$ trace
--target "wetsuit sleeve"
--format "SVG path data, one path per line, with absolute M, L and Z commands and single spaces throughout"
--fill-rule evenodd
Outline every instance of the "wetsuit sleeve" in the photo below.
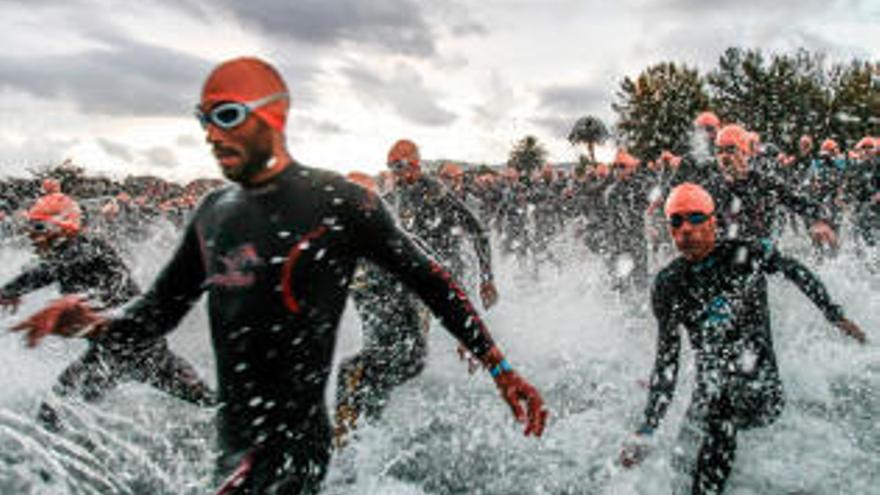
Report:
M 121 310 L 119 314 L 112 318 L 109 329 L 99 338 L 105 341 L 129 343 L 130 344 L 147 343 L 173 330 L 201 295 L 205 278 L 205 264 L 195 220 L 186 229 L 183 239 L 170 259 L 147 292 L 133 300 Z
M 672 296 L 667 285 L 657 281 L 652 291 L 652 301 L 653 311 L 658 323 L 658 335 L 655 361 L 651 377 L 648 399 L 645 411 L 645 424 L 653 429 L 657 427 L 667 411 L 673 399 L 677 378 L 680 348 L 679 322 L 675 318 L 668 298 Z
M 447 270 L 421 250 L 406 233 L 399 228 L 378 196 L 358 188 L 348 208 L 344 213 L 351 230 L 358 255 L 371 260 L 399 278 L 404 284 L 418 295 L 441 320 L 445 327 L 476 356 L 484 355 L 494 344 L 491 336 L 466 295 Z
M 763 259 L 763 268 L 765 273 L 773 274 L 781 272 L 785 278 L 794 283 L 813 303 L 824 315 L 829 322 L 836 323 L 843 319 L 844 315 L 841 306 L 834 303 L 825 285 L 814 272 L 795 259 L 783 255 L 768 242 L 760 244 L 758 248 Z
M 41 262 L 32 268 L 28 269 L 6 284 L 0 290 L 0 297 L 11 299 L 19 298 L 25 294 L 32 292 L 49 285 L 57 280 L 56 265 L 45 262 Z
M 120 306 L 124 304 L 140 293 L 138 286 L 134 281 L 128 268 L 117 258 L 110 257 L 106 262 L 102 271 L 108 272 L 101 285 L 100 292 L 101 301 L 109 308 Z
M 454 213 L 461 221 L 462 225 L 472 238 L 479 263 L 482 277 L 491 277 L 492 272 L 491 255 L 491 248 L 488 233 L 477 217 L 461 200 L 450 193 L 448 192 L 442 195 L 443 209 Z

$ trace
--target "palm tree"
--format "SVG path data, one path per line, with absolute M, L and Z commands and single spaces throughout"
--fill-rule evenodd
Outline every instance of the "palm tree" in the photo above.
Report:
M 595 145 L 603 143 L 609 136 L 608 130 L 602 121 L 596 117 L 589 115 L 577 120 L 567 138 L 572 145 L 585 144 L 587 147 L 591 163 L 596 163 L 594 149 Z

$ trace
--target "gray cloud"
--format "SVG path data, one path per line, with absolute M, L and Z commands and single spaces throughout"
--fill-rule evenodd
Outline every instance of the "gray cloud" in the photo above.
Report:
M 700 0 L 663 0 L 657 1 L 631 0 L 629 4 L 644 11 L 638 18 L 650 35 L 641 37 L 631 50 L 632 54 L 648 54 L 652 60 L 674 60 L 698 65 L 703 68 L 713 66 L 725 49 L 731 46 L 760 49 L 765 53 L 794 51 L 801 48 L 826 53 L 837 59 L 849 59 L 855 56 L 869 57 L 870 47 L 851 46 L 846 38 L 828 39 L 809 31 L 808 25 L 815 20 L 844 11 L 865 23 L 865 29 L 872 29 L 875 23 L 866 20 L 872 17 L 877 20 L 880 10 L 868 6 L 869 2 L 854 0 L 783 0 L 775 2 L 766 2 L 759 0 L 745 0 L 737 2 L 708 2 Z
M 200 85 L 212 64 L 208 61 L 173 50 L 141 43 L 94 24 L 88 37 L 105 44 L 108 48 L 75 54 L 33 56 L 0 55 L 0 87 L 11 87 L 43 98 L 71 100 L 83 113 L 111 115 L 176 116 L 187 113 L 197 99 Z
M 144 158 L 152 165 L 165 168 L 171 168 L 176 167 L 179 163 L 175 153 L 170 148 L 164 147 L 153 147 L 143 152 Z
M 549 117 L 538 117 L 530 119 L 530 122 L 547 131 L 553 138 L 560 139 L 566 139 L 572 127 L 576 121 L 578 117 L 547 116 Z
M 216 9 L 218 2 L 241 21 L 259 28 L 264 34 L 318 45 L 335 46 L 342 42 L 349 42 L 371 46 L 389 52 L 411 56 L 430 57 L 436 54 L 436 33 L 426 17 L 422 4 L 412 0 L 296 0 L 262 0 L 258 5 L 234 0 L 223 0 L 212 2 L 201 0 L 190 0 L 185 4 L 191 12 L 204 13 Z
M 539 107 L 569 113 L 586 113 L 604 110 L 608 100 L 608 93 L 605 89 L 593 87 L 586 85 L 557 85 L 544 88 L 539 92 Z
M 488 93 L 489 97 L 486 101 L 473 107 L 474 116 L 473 118 L 476 124 L 482 126 L 491 128 L 497 125 L 499 121 L 506 120 L 509 115 L 509 111 L 515 104 L 515 96 L 512 88 L 497 71 L 493 71 L 489 83 Z
M 402 117 L 414 123 L 429 126 L 437 126 L 450 124 L 458 117 L 453 113 L 443 108 L 436 103 L 438 96 L 436 92 L 427 88 L 421 75 L 411 67 L 401 64 L 396 67 L 393 74 L 389 78 L 384 79 L 359 65 L 351 65 L 343 69 L 343 75 L 347 77 L 351 85 L 360 96 L 369 102 L 389 105 Z
M 46 166 L 61 163 L 69 150 L 80 141 L 73 139 L 54 139 L 42 137 L 28 139 L 23 142 L 11 142 L 0 136 L 0 172 L 0 176 L 9 176 L 22 177 L 29 176 L 29 170 L 39 170 Z
M 780 0 L 773 2 L 767 2 L 763 0 L 740 0 L 736 2 L 709 2 L 702 0 L 663 0 L 649 2 L 644 6 L 655 12 L 668 13 L 682 13 L 690 16 L 702 14 L 710 14 L 727 15 L 731 13 L 746 14 L 754 14 L 760 16 L 766 16 L 771 14 L 802 15 L 811 15 L 817 12 L 827 12 L 829 8 L 834 8 L 833 4 L 844 4 L 853 2 L 837 0 Z
M 111 156 L 119 159 L 124 162 L 129 163 L 133 161 L 134 156 L 130 148 L 122 144 L 114 142 L 105 138 L 97 138 L 97 142 L 104 152 Z
M 538 94 L 538 115 L 529 121 L 544 129 L 559 139 L 565 139 L 577 119 L 586 115 L 595 115 L 607 123 L 610 110 L 610 94 L 608 90 L 592 86 L 588 84 L 580 85 L 554 85 L 543 88 Z
M 343 127 L 333 122 L 325 120 L 319 120 L 303 116 L 305 117 L 297 117 L 293 123 L 294 127 L 303 127 L 314 130 L 323 134 L 342 134 L 346 133 Z

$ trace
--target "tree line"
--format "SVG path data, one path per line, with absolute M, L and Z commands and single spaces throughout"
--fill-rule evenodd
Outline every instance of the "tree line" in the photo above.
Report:
M 730 47 L 720 56 L 716 66 L 704 73 L 685 64 L 668 61 L 649 66 L 634 77 L 623 77 L 611 106 L 618 120 L 610 131 L 598 117 L 586 115 L 574 123 L 568 139 L 573 145 L 583 145 L 588 152 L 581 157 L 581 169 L 596 162 L 594 147 L 610 139 L 642 160 L 654 160 L 666 149 L 680 156 L 690 151 L 694 117 L 700 112 L 711 109 L 723 122 L 737 123 L 760 134 L 762 141 L 772 143 L 788 154 L 796 153 L 799 137 L 807 133 L 817 141 L 832 137 L 846 150 L 863 137 L 880 135 L 880 62 L 857 59 L 830 64 L 826 55 L 802 49 L 792 53 L 765 53 L 761 50 Z M 535 136 L 527 136 L 517 143 L 511 151 L 507 164 L 526 174 L 540 168 L 545 152 Z

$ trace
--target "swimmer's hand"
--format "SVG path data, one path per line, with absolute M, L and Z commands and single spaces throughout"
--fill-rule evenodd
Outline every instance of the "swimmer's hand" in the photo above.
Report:
M 622 446 L 619 457 L 619 461 L 622 466 L 627 469 L 637 466 L 651 453 L 651 441 L 652 433 L 643 428 Z
M 494 347 L 481 358 L 484 366 L 488 368 L 502 397 L 510 407 L 516 421 L 525 425 L 524 434 L 540 437 L 543 432 L 549 412 L 545 409 L 543 400 L 538 391 L 515 371 L 510 366 L 497 347 Z
M 11 327 L 11 331 L 24 333 L 28 347 L 36 347 L 43 338 L 49 335 L 57 335 L 70 338 L 89 337 L 101 331 L 106 319 L 96 312 L 84 297 L 79 295 L 68 295 L 55 300 L 26 319 Z
M 861 344 L 865 344 L 866 340 L 866 336 L 859 326 L 847 318 L 844 318 L 834 324 L 843 332 L 843 333 L 855 339 Z

